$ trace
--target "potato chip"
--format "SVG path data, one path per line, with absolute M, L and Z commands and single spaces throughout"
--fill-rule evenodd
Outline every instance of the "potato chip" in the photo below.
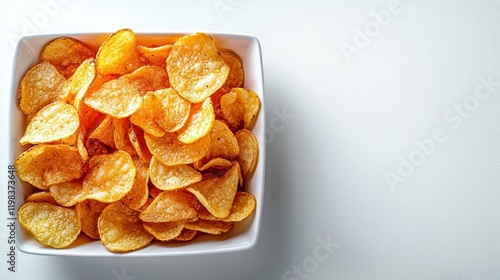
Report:
M 87 140 L 88 136 L 100 125 L 107 115 L 100 112 L 92 108 L 85 104 L 86 103 L 81 102 L 77 108 L 78 114 L 80 121 L 80 129 L 83 135 L 83 140 Z
M 60 141 L 75 134 L 79 126 L 79 118 L 76 109 L 72 106 L 62 101 L 57 101 L 48 105 L 36 113 L 36 114 L 31 120 L 27 127 L 25 134 L 19 141 L 22 145 L 29 144 L 47 143 Z
M 177 241 L 186 242 L 191 240 L 196 236 L 197 232 L 196 230 L 192 230 L 184 228 L 183 229 L 179 235 L 173 239 L 173 241 Z
M 67 78 L 71 77 L 75 71 L 86 59 L 95 57 L 95 52 L 90 47 L 78 40 L 68 37 L 59 37 L 48 43 L 43 49 L 40 56 L 40 61 L 47 61 L 54 65 L 58 69 L 61 74 Z
M 89 140 L 94 139 L 95 139 L 108 146 L 111 148 L 115 149 L 114 131 L 113 122 L 113 117 L 110 116 L 106 116 L 104 120 L 99 125 L 89 136 Z
M 231 209 L 228 217 L 219 219 L 214 216 L 205 208 L 200 209 L 199 214 L 199 218 L 205 220 L 217 220 L 229 222 L 239 222 L 245 219 L 251 215 L 255 211 L 256 203 L 256 199 L 251 193 L 239 191 L 235 195 Z
M 111 80 L 105 83 L 96 91 L 89 93 L 83 102 L 92 108 L 98 111 L 116 118 L 124 118 L 129 116 L 139 109 L 142 101 L 142 97 L 139 91 L 129 83 L 122 79 L 114 79 L 116 80 Z
M 66 80 L 50 62 L 40 62 L 28 70 L 22 79 L 19 91 L 19 106 L 22 112 L 27 115 L 31 115 L 34 114 L 47 105 L 55 101 L 61 93 L 64 86 L 65 86 Z
M 67 81 L 67 82 L 63 88 L 59 98 L 70 104 L 74 105 L 75 99 L 78 104 L 84 96 L 94 79 L 96 74 L 95 65 L 95 60 L 92 58 L 88 58 L 80 64 L 71 77 Z
M 231 230 L 233 226 L 233 222 L 215 221 L 205 220 L 199 219 L 198 221 L 186 223 L 185 228 L 188 229 L 206 233 L 214 235 L 219 235 L 227 232 Z
M 50 204 L 51 203 L 41 203 L 29 202 L 21 206 L 18 212 L 18 220 L 21 226 L 31 232 L 37 241 L 45 245 L 55 248 L 64 248 L 70 246 L 77 238 L 81 230 L 81 228 L 74 210 L 67 208 Z
M 229 126 L 235 131 L 244 128 L 250 129 L 253 125 L 260 109 L 260 100 L 257 94 L 253 91 L 241 88 L 233 88 L 231 91 L 221 97 L 220 104 L 222 116 L 227 122 Z
M 88 151 L 83 141 L 83 132 L 80 130 L 78 133 L 76 143 L 76 147 L 81 157 L 84 162 L 88 162 L 87 161 L 89 157 Z
M 208 98 L 202 103 L 192 105 L 189 117 L 184 127 L 183 127 L 177 132 L 179 141 L 188 144 L 192 143 L 208 134 L 212 129 L 215 118 L 214 110 L 210 98 Z
M 197 199 L 188 192 L 180 191 L 163 191 L 156 197 L 148 208 L 140 214 L 141 220 L 145 222 L 153 222 L 157 223 L 162 222 L 168 222 L 184 220 L 191 220 L 197 218 Z
M 154 121 L 166 132 L 173 132 L 177 131 L 183 127 L 186 123 L 190 115 L 191 109 L 191 104 L 186 100 L 179 96 L 175 90 L 168 88 L 169 89 L 155 91 L 154 94 L 157 99 L 161 104 L 161 111 L 154 117 Z
M 148 133 L 156 137 L 161 137 L 165 135 L 165 131 L 159 125 L 156 121 L 156 116 L 163 116 L 162 112 L 161 105 L 156 95 L 152 92 L 148 92 L 143 98 L 140 108 L 130 116 L 130 122 L 140 127 L 143 131 Z
M 98 219 L 102 212 L 109 204 L 90 199 L 88 199 L 83 201 L 76 204 L 75 207 L 75 211 L 78 219 L 81 225 L 81 231 L 91 238 L 96 239 L 100 239 L 99 235 L 98 226 Z
M 142 222 L 139 218 L 139 212 L 129 208 L 123 202 L 119 201 L 107 206 L 102 212 L 98 219 L 98 231 L 102 242 L 105 247 L 112 252 L 128 252 L 142 248 L 148 245 L 154 238 L 143 226 Z
M 209 97 L 212 101 L 212 104 L 214 108 L 214 112 L 216 116 L 217 119 L 223 119 L 222 112 L 220 106 L 220 98 L 228 92 L 223 88 L 221 88 Z
M 195 143 L 187 144 L 183 143 L 177 139 L 177 133 L 167 133 L 162 137 L 155 137 L 145 132 L 144 138 L 145 136 L 146 143 L 151 153 L 164 164 L 169 166 L 183 164 L 190 164 L 202 158 L 208 150 L 210 145 L 210 136 L 209 134 L 194 142 Z
M 194 163 L 194 167 L 198 170 L 200 171 L 204 171 L 211 168 L 219 169 L 228 170 L 232 167 L 232 162 L 226 159 L 222 158 L 214 158 L 202 165 L 202 161 L 198 161 Z
M 192 184 L 185 189 L 195 195 L 203 206 L 213 215 L 218 218 L 224 218 L 229 215 L 238 186 L 239 176 L 239 165 L 236 161 L 231 169 L 226 172 L 222 177 L 209 179 Z
M 16 171 L 20 179 L 32 185 L 37 188 L 45 190 L 51 185 L 72 180 L 83 176 L 83 161 L 77 149 L 72 146 L 64 144 L 49 145 L 45 144 L 39 144 L 29 149 L 20 155 L 16 161 Z
M 90 138 L 88 138 L 86 143 L 85 144 L 86 149 L 88 154 L 88 157 L 91 158 L 98 155 L 108 154 L 112 152 L 113 150 L 112 148 L 103 143 L 96 139 Z
M 146 163 L 149 163 L 152 157 L 152 155 L 146 145 L 144 137 L 144 132 L 138 127 L 134 125 L 129 122 L 128 127 L 128 132 L 129 140 L 133 147 L 134 147 L 135 151 L 141 160 Z
M 169 87 L 169 80 L 168 75 L 166 69 L 158 66 L 150 65 L 146 65 L 137 69 L 131 73 L 123 75 L 119 78 L 131 85 L 143 96 L 148 92 L 167 88 Z
M 130 140 L 129 133 L 129 119 L 123 119 L 113 118 L 113 135 L 116 149 L 126 151 L 129 155 L 133 156 L 137 155 L 136 149 L 132 144 Z
M 223 87 L 229 90 L 236 87 L 242 87 L 244 83 L 244 71 L 242 62 L 238 55 L 232 51 L 221 51 L 221 56 L 230 69 L 228 76 Z
M 181 165 L 169 166 L 165 165 L 158 160 L 154 158 L 151 161 L 149 168 L 149 174 L 151 181 L 158 189 L 163 190 L 174 190 L 182 188 L 188 185 L 200 181 L 203 175 L 188 165 L 182 164 Z
M 67 181 L 51 185 L 49 188 L 51 194 L 58 204 L 62 206 L 69 207 L 73 206 L 79 202 L 84 201 L 86 198 L 87 192 L 84 193 L 83 185 L 83 181 L 80 179 L 76 179 L 78 180 Z
M 207 154 L 206 158 L 210 159 L 215 158 L 222 158 L 226 159 L 233 160 L 237 158 L 240 152 L 237 140 L 233 133 L 225 123 L 217 119 L 214 124 L 211 136 L 211 142 L 209 150 Z
M 133 158 L 136 168 L 136 175 L 134 180 L 134 184 L 132 188 L 121 200 L 130 208 L 136 210 L 140 209 L 146 202 L 149 196 L 148 184 L 149 180 L 148 171 L 148 165 L 141 160 L 137 158 Z
M 129 29 L 122 29 L 110 35 L 99 48 L 96 58 L 96 63 L 98 72 L 103 75 L 116 74 L 123 75 L 131 72 L 138 68 L 142 65 L 137 48 L 137 42 L 136 35 Z
M 169 241 L 177 237 L 182 231 L 186 222 L 182 221 L 175 221 L 171 222 L 158 223 L 146 222 L 142 222 L 145 229 L 157 239 L 161 241 Z
M 44 202 L 49 203 L 53 205 L 59 205 L 55 199 L 52 196 L 49 191 L 40 191 L 31 194 L 25 199 L 25 203 L 30 202 L 40 202 L 38 203 Z
M 185 99 L 193 103 L 198 103 L 203 101 L 212 94 L 224 84 L 229 73 L 229 68 L 219 54 L 216 46 L 212 38 L 208 35 L 201 33 L 193 33 L 180 38 L 175 42 L 167 59 L 167 69 L 172 87 Z
M 241 172 L 243 177 L 247 176 L 247 175 L 252 173 L 255 168 L 257 161 L 259 150 L 258 140 L 252 132 L 246 129 L 243 129 L 236 132 L 235 136 L 237 140 L 240 149 L 240 153 L 238 159 L 237 159 L 241 167 Z
M 154 47 L 138 46 L 137 49 L 139 53 L 140 57 L 145 63 L 146 64 L 159 66 L 163 68 L 167 67 L 166 66 L 166 60 L 171 51 L 173 45 L 172 44 L 168 44 L 166 45 L 158 46 Z

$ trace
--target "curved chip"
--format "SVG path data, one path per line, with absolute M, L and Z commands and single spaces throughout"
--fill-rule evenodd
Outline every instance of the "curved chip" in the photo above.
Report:
M 145 142 L 144 136 L 144 132 L 138 127 L 134 125 L 129 122 L 128 127 L 128 132 L 129 140 L 131 144 L 135 150 L 136 153 L 143 162 L 148 163 L 149 163 L 152 157 L 152 156 Z
M 83 201 L 76 204 L 75 207 L 75 211 L 78 219 L 81 225 L 81 231 L 91 238 L 95 239 L 99 239 L 98 224 L 98 219 L 102 212 L 109 204 L 90 199 L 88 199 Z
M 29 69 L 22 79 L 19 91 L 19 106 L 22 112 L 26 115 L 32 115 L 34 114 L 47 105 L 55 101 L 61 93 L 66 81 L 66 80 L 51 63 L 46 61 L 44 62 L 40 62 Z
M 169 241 L 177 237 L 182 231 L 186 222 L 182 221 L 175 221 L 171 222 L 158 223 L 146 222 L 142 222 L 145 229 L 157 239 L 161 241 Z
M 246 192 L 241 191 L 236 193 L 231 208 L 229 216 L 219 219 L 214 216 L 205 208 L 200 209 L 199 214 L 199 218 L 205 220 L 216 220 L 230 222 L 239 222 L 245 219 L 251 215 L 255 211 L 256 205 L 256 200 L 252 193 Z
M 258 140 L 252 132 L 246 129 L 238 130 L 235 135 L 240 151 L 239 155 L 237 159 L 241 167 L 241 172 L 243 177 L 244 177 L 253 172 L 256 166 L 259 150 Z
M 189 164 L 197 161 L 204 157 L 210 146 L 210 134 L 209 134 L 190 144 L 183 143 L 177 139 L 177 133 L 167 133 L 162 137 L 155 137 L 145 132 L 144 138 L 145 136 L 146 143 L 151 153 L 164 164 L 169 166 L 183 164 Z
M 194 163 L 194 167 L 198 170 L 200 171 L 204 171 L 211 168 L 218 169 L 228 170 L 232 167 L 232 163 L 228 160 L 223 158 L 214 158 L 202 165 L 202 161 L 198 161 Z
M 215 221 L 205 220 L 199 219 L 198 221 L 186 223 L 185 228 L 188 229 L 206 233 L 214 235 L 219 235 L 227 232 L 231 230 L 233 226 L 233 222 Z
M 95 130 L 90 134 L 88 138 L 91 139 L 95 139 L 108 146 L 113 149 L 117 147 L 115 147 L 114 134 L 113 121 L 113 117 L 109 116 L 106 116 Z
M 56 101 L 39 110 L 33 118 L 32 118 L 27 127 L 24 135 L 19 141 L 21 145 L 32 144 L 47 143 L 61 141 L 75 134 L 79 126 L 79 120 L 77 112 L 73 106 L 61 101 Z
M 143 96 L 148 92 L 166 88 L 169 86 L 169 80 L 168 75 L 166 69 L 158 66 L 150 65 L 145 65 L 135 70 L 131 73 L 123 75 L 119 79 L 123 80 L 131 85 Z
M 190 115 L 191 109 L 191 104 L 186 100 L 181 97 L 176 91 L 171 88 L 167 88 L 169 89 L 155 91 L 154 94 L 157 99 L 161 104 L 161 111 L 154 117 L 154 121 L 166 132 L 173 132 L 177 131 L 183 127 L 186 123 Z
M 182 191 L 163 191 L 156 197 L 146 210 L 143 211 L 140 215 L 141 220 L 145 222 L 156 222 L 154 223 L 165 222 L 180 221 L 196 219 L 198 214 L 197 209 L 197 199 L 189 193 Z
M 242 88 L 233 88 L 231 91 L 221 97 L 220 102 L 221 113 L 223 117 L 234 131 L 244 128 L 250 129 L 253 125 L 260 109 L 260 100 L 257 94 L 253 91 Z
M 211 142 L 209 150 L 207 154 L 206 158 L 210 159 L 217 158 L 222 158 L 232 160 L 236 159 L 239 155 L 240 151 L 236 137 L 226 124 L 220 120 L 216 120 L 214 124 L 211 136 Z
M 142 248 L 148 245 L 154 238 L 143 226 L 142 222 L 139 218 L 139 212 L 129 208 L 123 202 L 119 201 L 107 206 L 102 212 L 98 219 L 98 229 L 99 235 L 104 246 L 109 250 L 113 252 L 128 252 Z
M 118 150 L 122 150 L 126 152 L 130 155 L 133 156 L 137 155 L 136 148 L 132 145 L 129 134 L 129 119 L 125 118 L 121 119 L 117 118 L 113 118 L 113 129 L 114 145 Z
M 137 49 L 142 60 L 147 64 L 161 66 L 159 67 L 165 68 L 166 66 L 166 60 L 168 56 L 169 55 L 173 45 L 172 44 L 169 44 L 165 45 L 153 47 L 139 46 L 138 45 Z
M 178 131 L 178 139 L 182 142 L 188 144 L 192 143 L 208 134 L 212 129 L 215 118 L 214 110 L 212 104 L 211 99 L 207 98 L 203 103 L 195 104 L 192 105 L 189 117 L 186 122 L 185 126 Z
M 134 180 L 134 184 L 132 188 L 121 200 L 130 208 L 135 210 L 139 210 L 146 202 L 148 198 L 149 194 L 148 185 L 149 180 L 148 171 L 148 165 L 138 158 L 134 158 L 134 162 L 136 167 L 136 175 Z
M 212 94 L 224 84 L 229 73 L 229 68 L 221 57 L 213 40 L 209 35 L 201 33 L 195 33 L 181 37 L 175 42 L 167 59 L 167 69 L 172 87 L 184 98 L 193 103 L 200 103 Z
M 52 196 L 49 191 L 40 191 L 31 194 L 25 199 L 25 203 L 30 202 L 44 202 L 49 203 L 55 205 L 59 205 L 55 199 Z
M 130 116 L 130 122 L 139 127 L 144 131 L 156 137 L 161 137 L 166 133 L 156 121 L 156 116 L 163 115 L 160 102 L 154 92 L 148 92 L 143 98 L 140 108 Z
M 177 241 L 186 242 L 191 240 L 196 236 L 197 232 L 196 230 L 192 230 L 184 228 L 183 229 L 179 235 L 173 239 L 173 241 Z
M 64 248 L 70 246 L 77 238 L 81 230 L 81 228 L 74 210 L 67 208 L 50 204 L 51 203 L 41 203 L 29 202 L 21 206 L 18 212 L 18 220 L 20 225 L 32 233 L 36 240 L 45 245 L 55 248 Z
M 169 166 L 165 165 L 158 160 L 153 157 L 150 163 L 149 170 L 149 174 L 151 181 L 158 189 L 163 190 L 174 190 L 182 188 L 188 185 L 200 181 L 203 175 L 188 165 L 183 164 L 181 165 Z
M 244 84 L 244 71 L 242 62 L 239 56 L 235 53 L 231 51 L 222 51 L 221 55 L 223 59 L 230 69 L 228 76 L 224 85 L 224 89 L 225 88 L 229 90 L 235 87 L 242 87 Z
M 92 58 L 88 58 L 80 64 L 71 77 L 67 81 L 67 82 L 63 88 L 59 98 L 63 100 L 68 103 L 73 104 L 77 109 L 77 105 L 74 103 L 79 103 L 84 96 L 90 86 L 94 80 L 96 75 L 95 64 L 95 60 Z
M 122 29 L 110 35 L 101 45 L 96 56 L 96 63 L 98 72 L 103 75 L 116 74 L 123 75 L 131 72 L 140 67 L 142 63 L 139 58 L 139 54 L 137 50 L 137 38 L 133 31 L 129 29 Z
M 37 188 L 45 190 L 51 185 L 76 179 L 83 176 L 83 168 L 84 162 L 76 148 L 72 146 L 64 144 L 49 145 L 47 144 L 39 144 L 22 153 L 16 160 L 16 171 L 20 179 L 32 185 Z

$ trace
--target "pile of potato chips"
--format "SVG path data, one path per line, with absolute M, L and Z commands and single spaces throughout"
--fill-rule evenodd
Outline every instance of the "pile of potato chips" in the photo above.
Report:
M 244 73 L 241 59 L 231 50 L 219 50 L 210 36 L 202 33 L 188 34 L 169 44 L 158 46 L 141 46 L 131 29 L 122 29 L 110 35 L 96 51 L 76 39 L 62 36 L 50 42 L 42 49 L 39 63 L 30 68 L 21 81 L 18 98 L 20 110 L 27 116 L 28 126 L 19 143 L 32 146 L 17 158 L 16 170 L 20 179 L 39 190 L 28 196 L 18 212 L 18 220 L 40 243 L 55 248 L 69 247 L 82 232 L 93 239 L 100 239 L 105 247 L 113 252 L 127 252 L 143 248 L 155 240 L 159 242 L 191 240 L 197 233 L 220 234 L 228 232 L 235 222 L 242 221 L 254 212 L 256 205 L 255 196 L 245 190 L 245 180 L 251 176 L 256 166 L 258 154 L 258 142 L 251 130 L 260 109 L 260 100 L 256 92 L 243 88 Z

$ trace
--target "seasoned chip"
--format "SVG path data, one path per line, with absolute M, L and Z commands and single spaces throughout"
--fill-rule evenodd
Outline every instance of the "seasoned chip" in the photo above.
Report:
M 178 139 L 182 142 L 188 144 L 192 143 L 208 134 L 212 129 L 215 118 L 214 110 L 212 104 L 211 99 L 207 98 L 203 103 L 195 104 L 191 107 L 191 111 L 188 119 L 184 127 L 181 128 L 178 132 Z
M 77 238 L 81 230 L 81 228 L 74 210 L 67 208 L 50 204 L 51 203 L 41 203 L 29 202 L 20 207 L 18 214 L 18 220 L 21 226 L 30 231 L 39 242 L 45 245 L 55 248 L 64 248 L 70 246 Z
M 166 133 L 162 128 L 156 121 L 157 116 L 163 116 L 160 102 L 154 92 L 148 92 L 143 98 L 141 105 L 137 111 L 130 116 L 130 122 L 140 127 L 143 131 L 148 133 L 156 137 L 161 137 Z
M 206 153 L 210 145 L 210 134 L 205 136 L 191 144 L 187 144 L 183 143 L 177 139 L 177 133 L 167 133 L 162 137 L 155 137 L 149 134 L 145 133 L 145 137 L 146 143 L 151 153 L 164 164 L 169 166 L 183 164 L 190 164 L 202 158 Z
M 136 210 L 140 209 L 146 202 L 149 195 L 148 184 L 149 180 L 148 171 L 148 165 L 141 160 L 137 158 L 133 158 L 136 168 L 136 175 L 134 180 L 134 184 L 131 190 L 122 198 L 122 202 L 123 202 L 130 208 Z
M 158 189 L 163 190 L 173 190 L 182 188 L 188 185 L 200 181 L 203 175 L 188 165 L 182 164 L 181 165 L 169 166 L 165 165 L 158 160 L 153 157 L 150 164 L 149 169 L 149 174 L 152 182 Z
M 229 51 L 222 51 L 221 55 L 223 59 L 230 69 L 228 76 L 224 85 L 224 89 L 225 88 L 229 90 L 235 87 L 242 87 L 244 83 L 244 74 L 243 65 L 241 60 L 235 52 Z
M 92 58 L 88 58 L 80 64 L 71 77 L 67 81 L 67 82 L 63 88 L 61 93 L 58 97 L 68 103 L 73 104 L 76 109 L 75 100 L 77 104 L 82 100 L 85 94 L 92 83 L 94 79 L 96 74 L 95 65 L 95 60 Z
M 19 156 L 16 161 L 16 171 L 20 179 L 40 189 L 46 190 L 51 185 L 72 180 L 83 176 L 83 166 L 84 162 L 76 148 L 72 146 L 64 144 L 48 145 L 42 143 L 31 148 Z
M 30 115 L 34 114 L 47 105 L 55 101 L 61 93 L 66 81 L 64 77 L 59 73 L 55 66 L 48 62 L 40 62 L 28 70 L 24 77 L 22 78 L 19 93 L 19 106 L 22 112 L 26 115 Z
M 191 240 L 196 236 L 197 232 L 196 230 L 192 230 L 184 228 L 183 229 L 179 235 L 173 239 L 173 241 L 177 241 L 186 242 Z
M 217 119 L 214 124 L 211 136 L 211 142 L 209 150 L 205 158 L 211 159 L 214 158 L 222 158 L 226 159 L 233 160 L 237 158 L 240 152 L 237 140 L 233 133 L 225 123 Z
M 236 161 L 233 166 L 221 177 L 208 179 L 192 184 L 186 188 L 187 190 L 195 195 L 203 206 L 213 215 L 218 218 L 224 218 L 229 215 L 238 186 L 239 178 L 239 165 Z
M 40 191 L 31 194 L 25 199 L 25 203 L 30 202 L 44 202 L 49 203 L 55 205 L 59 205 L 55 199 L 52 196 L 49 191 Z
M 241 167 L 241 172 L 243 177 L 247 176 L 247 175 L 252 173 L 255 168 L 257 161 L 259 149 L 258 141 L 254 134 L 250 131 L 246 129 L 243 129 L 236 132 L 235 136 L 237 140 L 240 149 L 240 153 L 238 159 L 238 161 Z
M 116 74 L 123 75 L 131 72 L 140 67 L 142 63 L 141 63 L 137 49 L 137 42 L 136 35 L 129 29 L 122 29 L 110 35 L 99 48 L 96 58 L 96 63 L 98 72 L 103 75 Z
M 167 59 L 167 69 L 172 87 L 185 99 L 193 103 L 198 103 L 203 101 L 212 94 L 224 84 L 229 73 L 229 68 L 225 63 L 222 57 L 219 55 L 218 50 L 212 38 L 208 35 L 200 33 L 195 33 L 179 38 L 175 43 Z
M 122 79 L 114 79 L 116 80 L 111 80 L 105 83 L 96 91 L 92 92 L 84 99 L 84 103 L 96 110 L 105 114 L 110 115 L 116 118 L 124 118 L 129 116 L 139 109 L 142 101 L 142 97 L 139 91 L 129 83 Z
M 256 203 L 256 199 L 251 193 L 247 192 L 243 192 L 239 191 L 241 192 L 237 192 L 234 198 L 230 213 L 228 217 L 219 219 L 214 216 L 205 208 L 200 209 L 199 218 L 205 220 L 217 220 L 229 222 L 239 222 L 245 219 L 251 215 L 255 211 Z
M 198 170 L 200 171 L 204 171 L 211 168 L 218 169 L 228 170 L 232 167 L 232 163 L 228 160 L 223 158 L 214 158 L 202 165 L 202 161 L 198 161 L 194 163 L 194 167 Z
M 186 222 L 182 221 L 175 221 L 171 222 L 156 223 L 148 222 L 142 222 L 145 229 L 157 239 L 161 241 L 169 241 L 177 237 L 182 231 Z
M 118 150 L 122 150 L 126 152 L 130 155 L 133 156 L 137 155 L 135 148 L 132 144 L 130 140 L 129 133 L 129 120 L 125 118 L 123 119 L 113 118 L 113 134 L 115 146 Z
M 47 143 L 61 141 L 65 138 L 72 136 L 77 130 L 79 126 L 79 118 L 76 109 L 72 106 L 62 101 L 55 101 L 37 112 L 28 125 L 24 135 L 19 141 L 22 145 L 29 144 Z
M 154 121 L 166 132 L 173 132 L 177 131 L 183 127 L 186 123 L 190 115 L 191 109 L 191 104 L 186 100 L 179 96 L 176 91 L 171 88 L 167 88 L 169 89 L 155 91 L 153 94 L 155 95 L 157 102 L 160 102 L 161 111 L 154 117 Z
M 102 212 L 98 219 L 98 229 L 99 235 L 104 246 L 109 250 L 113 252 L 128 252 L 142 248 L 148 245 L 154 238 L 143 226 L 142 222 L 139 218 L 139 212 L 129 208 L 123 202 L 119 201 L 107 206 Z
M 137 69 L 131 73 L 123 75 L 119 78 L 131 85 L 143 96 L 148 92 L 166 88 L 169 86 L 169 80 L 168 75 L 166 69 L 158 66 L 150 65 L 146 65 Z
M 114 149 L 115 147 L 114 135 L 113 118 L 110 116 L 106 116 L 104 120 L 99 125 L 90 135 L 88 141 L 92 139 L 95 139 L 108 146 Z
M 221 97 L 220 102 L 221 112 L 223 117 L 227 122 L 230 127 L 234 130 L 238 130 L 244 128 L 250 129 L 253 125 L 260 109 L 260 100 L 257 94 L 253 91 L 242 88 L 233 88 L 231 91 Z
M 188 229 L 202 232 L 214 235 L 219 235 L 227 232 L 231 230 L 233 226 L 233 222 L 215 221 L 205 220 L 199 219 L 198 221 L 186 223 L 185 228 Z
M 76 147 L 81 157 L 84 162 L 88 162 L 87 161 L 89 157 L 88 151 L 83 141 L 83 132 L 80 130 L 78 131 L 76 142 Z
M 54 65 L 59 71 L 63 75 L 67 78 L 71 77 L 76 68 L 87 59 L 95 56 L 95 52 L 87 45 L 73 38 L 67 37 L 59 37 L 48 43 L 43 49 L 40 56 L 40 61 L 47 61 Z
M 146 163 L 149 163 L 152 157 L 152 156 L 145 142 L 144 136 L 144 132 L 138 127 L 134 125 L 129 122 L 128 128 L 128 132 L 129 140 L 133 147 L 134 147 L 135 151 L 141 160 Z
M 145 222 L 153 222 L 157 223 L 162 222 L 166 222 L 197 219 L 197 201 L 195 197 L 188 193 L 183 191 L 163 191 L 156 197 L 147 209 L 140 214 L 141 220 Z
M 81 231 L 91 238 L 95 239 L 99 239 L 98 224 L 98 218 L 102 212 L 109 204 L 90 199 L 88 199 L 83 201 L 76 204 L 75 207 L 75 211 L 78 219 L 81 225 Z
M 146 64 L 155 65 L 164 68 L 166 67 L 166 60 L 168 56 L 169 55 L 173 45 L 172 44 L 168 44 L 166 45 L 165 45 L 154 47 L 138 46 L 138 51 L 141 58 Z
M 82 180 L 78 179 L 79 180 L 68 181 L 54 184 L 49 187 L 49 191 L 58 204 L 62 206 L 69 207 L 73 206 L 79 202 L 85 200 L 87 193 L 84 193 L 83 184 Z

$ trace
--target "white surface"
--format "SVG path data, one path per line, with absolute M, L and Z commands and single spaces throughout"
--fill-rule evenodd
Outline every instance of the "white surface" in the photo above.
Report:
M 500 279 L 500 117 L 500 87 L 494 84 L 490 95 L 474 104 L 474 92 L 485 93 L 479 77 L 500 81 L 500 1 L 400 1 L 400 5 L 391 6 L 391 17 L 378 26 L 371 12 L 389 11 L 388 1 L 259 1 L 227 0 L 193 1 L 140 1 L 121 2 L 64 0 L 47 14 L 40 4 L 50 0 L 5 2 L 0 12 L 2 30 L 0 59 L 1 119 L 6 120 L 14 48 L 8 39 L 16 34 L 113 31 L 127 26 L 138 32 L 157 32 L 182 29 L 240 32 L 252 34 L 259 38 L 263 52 L 268 125 L 266 187 L 262 228 L 257 247 L 247 252 L 194 257 L 139 259 L 60 258 L 33 256 L 16 252 L 16 273 L 7 272 L 8 265 L 4 260 L 0 273 L 2 279 L 279 279 L 284 276 L 295 279 Z M 384 176 L 385 171 L 397 174 L 401 156 L 407 160 L 411 154 L 420 166 L 405 170 L 410 175 L 391 189 Z M 3 120 L 0 124 L 2 147 L 1 167 L 5 175 L 7 166 L 5 154 L 8 126 Z M 419 154 L 416 141 L 427 144 L 437 128 L 439 144 L 427 146 L 429 155 Z M 0 235 L 0 252 L 6 260 L 8 228 L 2 225 Z M 347 60 L 339 46 L 356 44 L 362 47 Z M 455 113 L 455 107 L 465 102 L 471 111 L 463 117 Z M 0 219 L 6 223 L 6 189 L 0 196 L 2 208 Z M 366 27 L 373 36 L 364 41 L 358 30 Z M 228 9 L 218 13 L 214 3 Z M 333 243 L 325 250 L 324 243 Z

